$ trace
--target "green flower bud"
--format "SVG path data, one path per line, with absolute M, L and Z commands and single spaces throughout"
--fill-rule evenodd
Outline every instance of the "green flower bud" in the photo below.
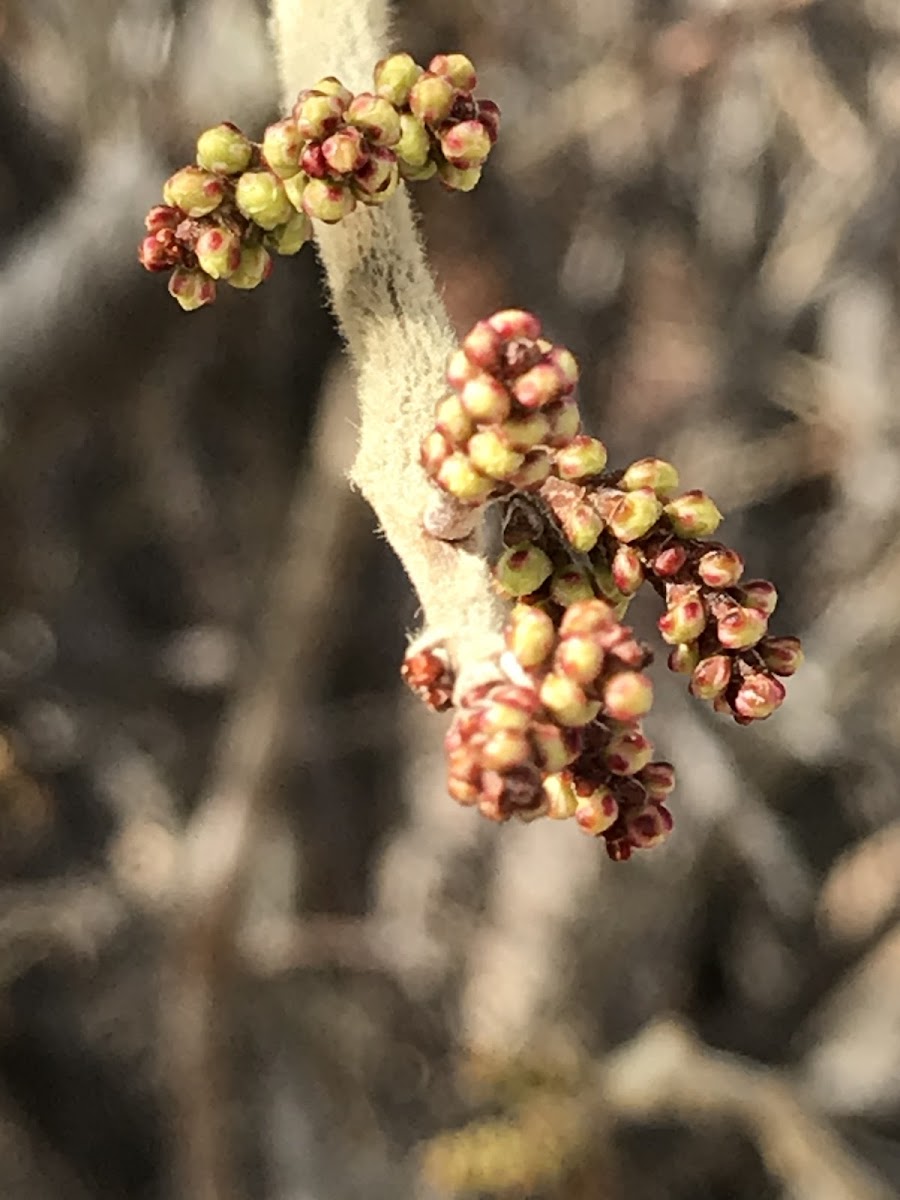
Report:
M 319 91 L 311 90 L 300 93 L 292 113 L 300 136 L 307 141 L 319 140 L 335 132 L 342 122 L 347 105 L 340 95 L 329 94 Z
M 541 411 L 533 411 L 524 416 L 512 416 L 503 421 L 499 428 L 507 444 L 515 450 L 526 451 L 543 442 L 549 429 L 549 422 Z
M 465 55 L 458 53 L 434 56 L 428 66 L 428 71 L 434 75 L 447 79 L 454 88 L 469 92 L 473 91 L 477 85 L 477 76 L 473 63 Z
M 303 212 L 303 196 L 309 177 L 303 172 L 282 180 L 282 185 L 289 202 L 297 212 Z
M 451 394 L 438 404 L 435 413 L 435 426 L 447 439 L 450 443 L 457 447 L 464 446 L 475 430 L 474 423 L 457 396 Z
M 532 605 L 517 604 L 510 613 L 505 630 L 506 645 L 521 665 L 527 669 L 538 667 L 548 658 L 552 651 L 556 640 L 556 631 L 552 620 L 546 612 Z
M 401 130 L 399 114 L 390 102 L 383 98 L 366 92 L 356 96 L 347 109 L 345 116 L 347 122 L 361 131 L 369 142 L 375 145 L 389 147 L 394 145 L 400 140 Z
M 573 549 L 580 553 L 587 553 L 596 545 L 604 526 L 602 520 L 594 508 L 588 502 L 579 502 L 568 507 L 561 519 L 561 524 L 566 537 Z
M 281 181 L 269 171 L 251 171 L 243 174 L 238 178 L 235 189 L 235 202 L 243 215 L 265 230 L 271 230 L 286 223 L 292 214 L 292 208 Z
M 353 98 L 353 93 L 343 85 L 339 79 L 333 76 L 321 78 L 314 86 L 312 91 L 336 98 L 342 105 L 345 110 Z
M 578 433 L 581 426 L 581 419 L 577 404 L 573 401 L 557 401 L 547 407 L 546 414 L 550 423 L 550 428 L 547 441 L 550 446 L 556 448 L 561 448 L 567 445 Z
M 352 212 L 356 205 L 356 200 L 352 192 L 346 185 L 332 182 L 324 179 L 309 179 L 304 189 L 302 202 L 304 210 L 310 217 L 331 224 L 337 223 Z
M 719 642 L 727 649 L 738 650 L 751 648 L 764 637 L 767 631 L 767 618 L 758 609 L 735 606 L 717 620 L 717 634 Z
M 715 532 L 722 520 L 722 515 L 710 497 L 700 490 L 693 490 L 682 495 L 669 502 L 665 507 L 665 512 L 671 522 L 673 530 L 681 537 L 706 537 Z
M 448 78 L 425 71 L 410 88 L 408 100 L 409 107 L 413 114 L 427 126 L 437 126 L 449 117 L 454 101 L 454 86 Z
M 203 230 L 198 238 L 195 247 L 195 252 L 200 269 L 213 279 L 227 278 L 237 270 L 240 264 L 242 248 L 240 236 L 231 229 L 215 227 Z
M 603 443 L 591 437 L 581 435 L 572 439 L 570 443 L 556 452 L 555 458 L 556 470 L 561 478 L 572 481 L 579 481 L 600 474 L 606 465 L 607 459 L 607 450 Z
M 675 673 L 684 674 L 692 674 L 700 661 L 700 652 L 696 642 L 678 644 L 673 648 L 668 657 L 668 668 Z
M 168 291 L 184 311 L 192 311 L 206 305 L 213 303 L 216 297 L 216 285 L 204 272 L 177 267 L 169 278 Z
M 500 380 L 489 374 L 479 374 L 465 383 L 461 392 L 461 401 L 466 410 L 476 422 L 496 424 L 504 421 L 510 413 L 511 401 L 508 391 Z
M 383 203 L 393 195 L 399 185 L 399 171 L 396 156 L 391 149 L 384 147 L 373 147 L 364 165 L 357 169 L 351 183 L 354 194 L 364 203 L 371 205 Z
M 547 775 L 543 782 L 544 792 L 548 802 L 548 815 L 550 819 L 561 820 L 568 819 L 575 815 L 578 802 L 578 798 L 571 783 L 564 775 L 557 773 Z
M 658 626 L 664 641 L 671 645 L 693 642 L 700 636 L 706 626 L 706 614 L 703 603 L 698 596 L 688 596 L 673 604 L 658 620 Z
M 512 390 L 518 402 L 527 409 L 537 409 L 549 404 L 559 398 L 561 387 L 560 375 L 551 363 L 539 363 L 516 378 L 512 385 Z
M 186 166 L 175 172 L 164 184 L 163 195 L 166 204 L 182 210 L 187 216 L 195 218 L 207 215 L 216 209 L 223 200 L 225 189 L 223 182 L 209 171 L 195 166 Z
M 561 639 L 555 653 L 554 666 L 556 670 L 581 685 L 591 684 L 597 677 L 603 665 L 605 654 L 596 637 L 586 635 L 570 635 Z
M 577 796 L 575 818 L 578 827 L 589 836 L 600 836 L 615 823 L 619 815 L 619 807 L 614 794 L 609 787 L 602 786 L 585 797 Z
M 294 212 L 285 224 L 280 226 L 273 230 L 267 239 L 268 244 L 281 256 L 291 256 L 297 253 L 312 237 L 312 227 L 308 216 L 304 213 Z
M 651 709 L 653 701 L 653 687 L 648 677 L 641 672 L 631 671 L 623 671 L 609 678 L 603 689 L 603 708 L 610 719 L 626 722 L 641 718 Z
M 739 580 L 744 570 L 744 563 L 740 555 L 730 549 L 721 548 L 708 551 L 700 559 L 697 565 L 697 572 L 700 579 L 709 587 L 719 589 L 733 587 Z
M 597 598 L 572 603 L 568 608 L 561 620 L 559 632 L 561 637 L 575 636 L 585 634 L 591 635 L 607 632 L 614 625 L 614 615 L 610 606 Z
M 228 282 L 232 287 L 242 290 L 251 290 L 260 285 L 271 274 L 272 264 L 272 259 L 264 247 L 260 245 L 245 245 L 242 250 L 239 267 L 228 277 Z
M 468 443 L 467 452 L 472 462 L 479 471 L 493 479 L 507 481 L 522 465 L 525 459 L 522 454 L 510 449 L 496 429 L 490 428 L 473 434 Z
M 495 578 L 499 588 L 506 594 L 514 597 L 532 594 L 542 585 L 552 572 L 552 563 L 546 554 L 539 548 L 529 543 L 521 543 L 506 550 L 499 559 L 494 570 Z
M 640 730 L 626 730 L 614 734 L 607 745 L 604 755 L 606 765 L 609 771 L 616 775 L 627 776 L 634 775 L 648 765 L 652 756 L 652 745 Z
M 398 107 L 406 106 L 411 89 L 423 72 L 421 68 L 407 52 L 391 55 L 377 63 L 374 72 L 375 94 Z
M 252 157 L 253 149 L 252 143 L 236 126 L 226 122 L 206 130 L 199 137 L 197 143 L 197 162 L 200 167 L 210 172 L 227 175 L 239 174 L 248 167 Z
M 398 163 L 400 176 L 405 180 L 409 182 L 419 182 L 426 181 L 434 177 L 437 172 L 437 164 L 433 161 L 429 160 L 420 167 L 415 167 L 400 159 Z
M 574 567 L 555 571 L 551 583 L 551 597 L 554 602 L 566 608 L 573 604 L 594 598 L 594 590 L 587 574 L 579 569 Z
M 487 157 L 491 148 L 491 141 L 483 125 L 478 120 L 460 121 L 440 133 L 441 149 L 448 162 L 462 166 L 474 166 L 483 162 Z
M 541 448 L 527 452 L 522 467 L 508 481 L 514 489 L 522 491 L 537 491 L 549 476 L 552 464 L 549 454 Z
M 649 488 L 641 488 L 624 494 L 612 510 L 608 518 L 608 526 L 615 537 L 620 541 L 628 543 L 636 541 L 646 535 L 654 527 L 662 512 L 662 506 L 654 491 Z
M 304 145 L 304 140 L 301 136 L 294 121 L 288 118 L 269 125 L 265 131 L 262 143 L 262 155 L 269 170 L 282 179 L 292 178 L 300 172 L 300 158 Z
M 458 451 L 449 455 L 441 465 L 437 473 L 436 482 L 463 504 L 474 505 L 482 503 L 490 496 L 494 486 L 493 481 L 480 474 L 474 467 L 466 454 Z
M 504 772 L 530 761 L 532 752 L 526 733 L 509 730 L 499 730 L 488 737 L 482 746 L 480 756 L 482 765 L 485 769 Z
M 777 606 L 778 596 L 777 590 L 769 580 L 752 580 L 747 582 L 739 589 L 739 598 L 742 604 L 748 607 L 757 609 L 765 615 L 770 616 Z
M 644 580 L 644 570 L 640 556 L 631 546 L 623 544 L 619 546 L 610 565 L 611 572 L 615 585 L 619 592 L 625 595 L 632 595 L 637 592 Z
M 368 151 L 361 132 L 355 128 L 343 128 L 326 138 L 321 145 L 322 153 L 332 174 L 339 175 L 348 175 L 360 169 L 368 160 Z
M 480 180 L 482 169 L 480 165 L 464 168 L 455 166 L 448 162 L 438 162 L 437 170 L 444 185 L 451 190 L 466 192 L 473 190 Z
M 420 463 L 429 476 L 435 477 L 440 468 L 447 458 L 453 451 L 452 445 L 442 432 L 436 429 L 424 437 L 420 445 Z
M 631 464 L 623 474 L 620 486 L 623 490 L 630 491 L 640 488 L 651 488 L 659 497 L 665 497 L 679 487 L 679 478 L 677 470 L 672 464 L 658 458 L 645 458 Z
M 411 113 L 400 113 L 400 137 L 394 148 L 395 152 L 400 160 L 408 166 L 416 168 L 424 167 L 428 163 L 431 146 L 429 134 L 423 123 Z

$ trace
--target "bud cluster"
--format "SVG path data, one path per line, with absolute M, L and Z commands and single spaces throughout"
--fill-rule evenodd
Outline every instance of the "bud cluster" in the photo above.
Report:
M 499 109 L 492 101 L 473 98 L 476 76 L 471 60 L 460 54 L 437 55 L 424 71 L 408 54 L 396 54 L 376 64 L 373 91 L 354 95 L 335 77 L 327 77 L 300 93 L 289 116 L 270 125 L 257 145 L 230 122 L 203 131 L 197 142 L 196 164 L 178 169 L 164 185 L 164 204 L 155 206 L 146 217 L 147 234 L 137 250 L 140 263 L 151 272 L 171 270 L 169 291 L 184 309 L 191 310 L 213 302 L 219 279 L 241 289 L 254 288 L 271 273 L 271 252 L 293 256 L 311 237 L 311 218 L 334 224 L 351 214 L 358 204 L 373 206 L 387 202 L 401 180 L 423 180 L 436 174 L 449 189 L 467 191 L 474 187 L 499 129 Z
M 497 590 L 514 603 L 505 628 L 506 651 L 497 665 L 505 680 L 471 689 L 461 700 L 446 741 L 451 795 L 494 820 L 574 817 L 581 830 L 604 839 L 609 856 L 618 862 L 666 839 L 673 825 L 665 800 L 674 787 L 674 769 L 666 762 L 651 762 L 652 748 L 640 724 L 652 704 L 652 687 L 644 671 L 653 656 L 620 621 L 632 598 L 646 582 L 666 603 L 657 625 L 673 670 L 690 675 L 690 692 L 743 725 L 770 716 L 786 697 L 780 678 L 794 674 L 804 658 L 798 638 L 770 636 L 767 624 L 777 602 L 776 588 L 767 580 L 744 581 L 741 555 L 711 538 L 723 517 L 703 491 L 679 492 L 678 472 L 661 458 L 643 458 L 621 471 L 607 472 L 604 445 L 582 433 L 574 393 L 579 370 L 570 352 L 543 339 L 537 317 L 520 310 L 506 310 L 476 324 L 451 358 L 446 378 L 454 392 L 438 403 L 434 428 L 422 442 L 420 460 L 431 481 L 464 504 L 476 506 L 498 497 L 508 500 L 503 550 L 493 569 Z M 432 676 L 446 681 L 436 700 L 452 705 L 452 686 L 435 663 L 412 658 L 405 668 L 406 679 L 435 706 Z
M 607 455 L 601 443 L 577 436 L 581 424 L 573 394 L 579 373 L 571 352 L 542 338 L 540 321 L 532 314 L 519 310 L 504 310 L 475 325 L 448 363 L 447 380 L 452 390 L 436 407 L 434 428 L 421 443 L 420 460 L 430 479 L 464 505 L 479 505 L 494 497 L 517 491 L 537 491 L 551 473 L 554 448 L 581 444 L 595 471 L 602 470 Z

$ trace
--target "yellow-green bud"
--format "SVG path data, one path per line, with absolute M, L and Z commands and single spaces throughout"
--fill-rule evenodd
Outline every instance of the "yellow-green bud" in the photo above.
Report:
M 675 532 L 681 537 L 706 537 L 715 532 L 722 520 L 722 515 L 710 497 L 700 490 L 692 490 L 670 501 L 665 507 L 665 512 L 669 519 Z
M 526 451 L 541 443 L 545 440 L 549 427 L 548 420 L 541 411 L 535 411 L 523 416 L 512 416 L 503 421 L 500 427 L 505 440 L 515 450 Z
M 283 180 L 283 187 L 286 195 L 290 203 L 295 210 L 299 212 L 303 212 L 303 196 L 308 180 L 308 176 L 302 171 L 297 174 Z
M 505 631 L 506 644 L 519 663 L 527 669 L 539 666 L 547 659 L 552 651 L 556 638 L 556 634 L 553 622 L 549 615 L 539 608 L 526 604 L 516 604 L 509 616 Z
M 487 157 L 491 148 L 491 141 L 483 125 L 478 120 L 460 121 L 440 134 L 441 148 L 447 160 L 453 164 L 473 166 L 482 163 Z
M 477 86 L 477 75 L 473 64 L 468 57 L 460 53 L 435 55 L 428 65 L 428 71 L 440 77 L 447 78 L 454 88 L 471 92 Z
M 577 568 L 568 568 L 554 573 L 551 585 L 551 597 L 557 604 L 567 608 L 572 604 L 585 600 L 593 599 L 595 594 L 588 575 L 584 572 Z
M 497 562 L 495 569 L 495 578 L 501 590 L 511 596 L 525 596 L 537 591 L 552 572 L 552 564 L 549 558 L 540 548 L 529 543 L 521 543 L 506 550 Z
M 232 287 L 242 290 L 251 290 L 260 285 L 270 274 L 272 267 L 272 259 L 264 247 L 260 245 L 245 245 L 242 250 L 240 263 L 237 269 L 228 277 L 228 282 Z
M 300 171 L 300 156 L 304 146 L 304 140 L 301 136 L 294 121 L 288 118 L 269 125 L 265 131 L 262 143 L 262 153 L 269 170 L 282 179 L 292 178 Z
M 524 462 L 524 455 L 513 450 L 506 444 L 496 429 L 489 428 L 473 434 L 468 443 L 467 452 L 476 468 L 493 479 L 504 481 L 514 475 Z
M 451 394 L 438 404 L 435 411 L 435 427 L 453 444 L 457 446 L 463 446 L 476 429 L 474 423 L 457 396 Z
M 406 104 L 409 97 L 410 90 L 423 72 L 421 68 L 408 53 L 403 52 L 391 55 L 377 63 L 374 73 L 375 94 L 400 108 Z
M 464 192 L 468 192 L 474 189 L 480 180 L 482 171 L 481 165 L 464 168 L 458 167 L 448 162 L 439 162 L 437 169 L 442 181 L 449 189 Z
M 268 243 L 279 255 L 290 256 L 295 254 L 311 239 L 312 229 L 309 217 L 304 213 L 294 212 L 285 224 L 272 231 L 268 238 Z
M 187 166 L 175 172 L 164 184 L 163 193 L 165 203 L 181 210 L 190 217 L 197 218 L 208 214 L 215 210 L 223 200 L 225 188 L 222 181 L 210 172 L 199 167 Z
M 317 91 L 308 91 L 300 94 L 292 114 L 301 137 L 307 140 L 317 140 L 328 136 L 340 126 L 347 105 L 341 96 Z
M 351 101 L 353 97 L 353 93 L 343 85 L 337 77 L 331 76 L 320 79 L 311 90 L 320 93 L 337 98 L 345 108 Z
M 608 518 L 608 526 L 615 537 L 622 542 L 632 542 L 642 537 L 652 529 L 662 513 L 662 506 L 654 491 L 649 488 L 641 488 L 625 493 L 613 509 Z
M 439 125 L 448 118 L 454 101 L 454 86 L 448 78 L 425 71 L 410 89 L 408 100 L 410 111 L 427 126 Z
M 632 463 L 624 472 L 620 485 L 623 490 L 630 491 L 640 488 L 650 488 L 659 496 L 666 496 L 679 487 L 679 477 L 676 468 L 669 462 L 655 458 L 645 458 Z
M 564 727 L 579 727 L 590 723 L 599 714 L 600 702 L 589 700 L 580 686 L 572 679 L 565 675 L 549 672 L 541 683 L 540 694 L 541 702 L 549 711 L 557 722 Z
M 310 217 L 331 224 L 336 223 L 355 210 L 356 200 L 353 194 L 347 186 L 322 179 L 309 179 L 304 189 L 302 202 L 304 210 Z
M 269 171 L 246 172 L 239 177 L 235 189 L 235 201 L 242 214 L 265 230 L 272 230 L 288 221 L 292 213 L 292 208 L 281 181 Z
M 227 175 L 238 174 L 246 169 L 251 160 L 253 151 L 252 143 L 237 127 L 229 123 L 223 123 L 202 132 L 197 141 L 197 162 L 200 167 L 211 172 Z
M 400 113 L 400 137 L 394 148 L 395 154 L 408 166 L 415 168 L 422 168 L 428 163 L 431 145 L 429 135 L 422 121 L 411 113 Z
M 589 478 L 602 472 L 607 463 L 607 450 L 603 443 L 596 439 L 582 435 L 576 437 L 566 446 L 558 450 L 555 457 L 556 467 L 561 478 L 572 481 Z
M 216 286 L 212 279 L 202 271 L 177 267 L 169 278 L 168 291 L 184 311 L 193 311 L 214 301 L 216 297 Z
M 241 243 L 239 235 L 231 229 L 214 227 L 203 231 L 197 239 L 195 252 L 200 269 L 214 279 L 227 278 L 239 267 L 241 256 Z
M 614 824 L 619 814 L 618 802 L 610 788 L 602 786 L 586 797 L 577 796 L 575 816 L 576 823 L 583 832 L 591 836 L 600 836 Z
M 544 792 L 548 802 L 548 815 L 551 819 L 562 820 L 570 818 L 575 815 L 578 803 L 578 798 L 570 781 L 563 774 L 555 773 L 547 776 L 543 782 Z
M 493 481 L 480 474 L 474 467 L 466 454 L 457 451 L 448 456 L 441 465 L 437 473 L 436 481 L 445 490 L 454 496 L 463 504 L 475 505 L 484 502 L 490 495 L 494 486 Z
M 362 132 L 368 141 L 375 145 L 389 147 L 395 145 L 400 138 L 401 128 L 399 115 L 391 103 L 384 98 L 367 93 L 356 96 L 347 109 L 345 116 L 347 121 Z

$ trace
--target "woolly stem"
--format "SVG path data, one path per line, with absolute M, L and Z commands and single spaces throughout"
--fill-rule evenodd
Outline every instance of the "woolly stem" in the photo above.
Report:
M 352 216 L 333 226 L 316 225 L 316 238 L 334 308 L 356 368 L 360 414 L 359 447 L 350 477 L 373 508 L 387 539 L 400 558 L 418 594 L 424 614 L 426 635 L 443 639 L 461 677 L 467 665 L 482 662 L 497 652 L 504 610 L 491 589 L 490 568 L 484 556 L 481 517 L 444 509 L 447 533 L 474 530 L 464 541 L 444 542 L 426 533 L 422 522 L 435 516 L 435 491 L 418 463 L 419 444 L 433 423 L 433 406 L 445 390 L 444 369 L 456 339 L 428 268 L 406 190 L 403 186 L 383 207 L 359 207 Z M 271 31 L 276 50 L 285 109 L 291 108 L 297 92 L 327 74 L 335 73 L 354 92 L 369 89 L 374 64 L 388 53 L 388 0 L 271 0 Z

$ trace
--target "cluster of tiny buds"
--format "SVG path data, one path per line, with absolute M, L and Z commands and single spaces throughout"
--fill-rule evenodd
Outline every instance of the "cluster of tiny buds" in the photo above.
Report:
M 466 191 L 473 189 L 499 130 L 499 108 L 490 100 L 475 100 L 476 73 L 470 60 L 461 54 L 437 55 L 425 70 L 402 52 L 376 64 L 373 91 L 354 95 L 335 77 L 328 77 L 299 94 L 291 115 L 270 125 L 257 145 L 233 124 L 223 123 L 203 132 L 197 142 L 196 164 L 178 169 L 164 185 L 164 203 L 151 209 L 137 257 L 148 271 L 172 271 L 168 290 L 183 308 L 190 311 L 214 301 L 219 279 L 241 289 L 255 288 L 271 273 L 271 252 L 292 256 L 311 238 L 311 219 L 336 224 L 360 205 L 383 205 L 397 189 L 400 179 L 418 181 L 437 175 L 448 189 Z
M 503 680 L 471 688 L 460 700 L 446 741 L 450 794 L 493 820 L 573 817 L 582 831 L 604 839 L 609 856 L 617 861 L 664 841 L 673 826 L 665 801 L 675 785 L 672 764 L 651 761 L 652 748 L 640 725 L 654 696 L 645 669 L 653 656 L 620 621 L 641 585 L 648 584 L 666 603 L 658 624 L 672 670 L 690 675 L 690 692 L 743 725 L 769 717 L 785 699 L 781 678 L 793 675 L 804 659 L 798 638 L 769 635 L 768 623 L 778 597 L 768 580 L 741 581 L 745 564 L 735 551 L 711 539 L 723 518 L 712 500 L 702 490 L 680 492 L 676 467 L 660 458 L 644 458 L 619 471 L 608 471 L 604 444 L 582 433 L 574 393 L 579 371 L 570 352 L 543 339 L 537 317 L 520 310 L 505 310 L 475 325 L 451 358 L 446 376 L 453 392 L 438 403 L 434 428 L 422 442 L 420 460 L 432 482 L 466 506 L 503 497 L 507 507 L 503 550 L 493 569 L 499 593 L 514 603 L 505 628 L 506 650 L 497 664 Z M 403 669 L 408 684 L 434 709 L 453 707 L 454 679 L 449 659 L 437 644 L 414 647 Z
M 573 395 L 578 379 L 577 363 L 569 351 L 542 338 L 540 321 L 533 314 L 519 310 L 504 310 L 479 323 L 467 335 L 448 363 L 447 380 L 453 391 L 437 404 L 434 429 L 422 441 L 419 460 L 432 481 L 462 504 L 475 506 L 513 491 L 537 491 L 552 472 L 555 453 L 577 441 L 588 443 L 603 455 L 591 464 L 596 472 L 605 466 L 605 450 L 592 439 L 577 439 L 581 421 Z

